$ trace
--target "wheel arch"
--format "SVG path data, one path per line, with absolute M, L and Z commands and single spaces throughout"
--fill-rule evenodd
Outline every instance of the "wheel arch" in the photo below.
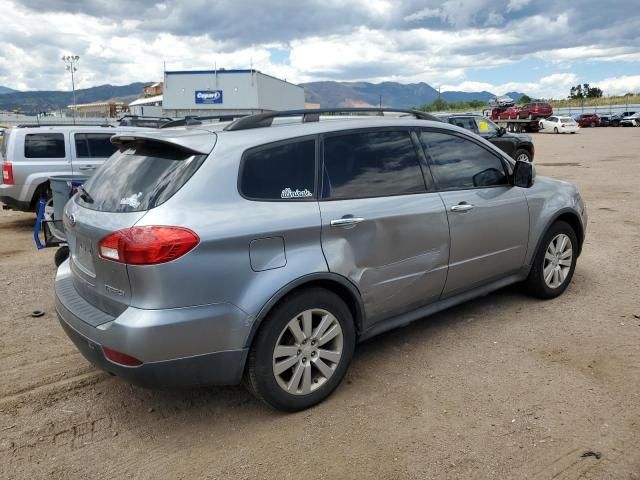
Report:
M 38 201 L 43 194 L 46 194 L 47 191 L 50 190 L 50 184 L 48 179 L 38 185 L 35 189 L 32 197 L 30 201 L 29 206 L 30 210 L 35 210 Z
M 580 256 L 585 236 L 584 227 L 577 213 L 573 209 L 566 208 L 556 213 L 556 215 L 549 221 L 547 223 L 537 241 L 536 247 L 531 258 L 532 263 L 541 245 L 542 240 L 552 225 L 558 221 L 563 221 L 569 224 L 573 229 L 578 240 L 578 250 L 577 255 Z
M 250 347 L 263 321 L 275 306 L 287 297 L 296 292 L 310 288 L 317 287 L 324 288 L 338 295 L 345 303 L 350 310 L 355 324 L 356 332 L 356 336 L 359 337 L 362 331 L 365 317 L 364 307 L 360 293 L 357 287 L 348 279 L 338 274 L 327 272 L 306 275 L 295 280 L 286 285 L 275 293 L 261 309 L 254 321 L 247 342 L 247 347 Z

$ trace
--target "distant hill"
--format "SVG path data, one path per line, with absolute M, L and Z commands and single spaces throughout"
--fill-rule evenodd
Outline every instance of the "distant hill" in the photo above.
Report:
M 2 86 L 0 86 L 0 94 L 5 94 L 10 93 L 17 92 L 17 90 L 12 89 L 8 87 Z
M 408 84 L 403 84 L 395 82 L 384 82 L 377 84 L 365 82 L 347 82 L 321 81 L 300 84 L 305 88 L 307 103 L 320 103 L 321 107 L 355 107 L 378 106 L 381 99 L 383 106 L 402 108 L 409 108 L 431 103 L 438 98 L 438 91 L 426 83 Z M 487 101 L 496 94 L 488 91 L 473 92 L 445 91 L 441 93 L 441 98 L 449 102 L 453 102 L 477 100 Z M 516 92 L 509 92 L 508 95 L 515 100 L 519 100 L 524 94 Z
M 62 91 L 38 91 L 14 92 L 16 91 L 0 95 L 0 110 L 10 110 L 18 109 L 27 114 L 35 114 L 40 112 L 63 109 L 74 102 L 72 92 Z M 138 97 L 142 94 L 143 88 L 147 83 L 136 82 L 128 85 L 116 86 L 107 84 L 89 88 L 76 90 L 76 102 L 80 104 L 97 102 L 115 99 L 133 99 Z

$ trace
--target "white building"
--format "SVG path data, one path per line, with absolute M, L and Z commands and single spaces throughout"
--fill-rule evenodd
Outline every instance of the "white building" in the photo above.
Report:
M 163 94 L 155 95 L 155 96 L 139 98 L 129 104 L 129 112 L 131 115 L 146 116 L 159 117 L 163 116 Z
M 221 69 L 202 71 L 164 71 L 163 112 L 164 116 L 179 117 L 187 115 L 244 114 L 257 113 L 268 110 L 304 109 L 304 88 L 262 73 L 256 70 L 228 70 Z

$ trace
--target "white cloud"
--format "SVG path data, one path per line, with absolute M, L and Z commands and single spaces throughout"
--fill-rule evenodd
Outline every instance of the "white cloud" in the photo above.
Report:
M 591 83 L 602 89 L 605 95 L 622 95 L 630 92 L 635 93 L 640 93 L 640 75 L 630 75 L 626 76 L 623 76 L 607 78 L 601 81 Z
M 518 11 L 520 10 L 529 4 L 531 0 L 509 0 L 509 2 L 506 9 L 507 12 Z
M 567 97 L 571 87 L 579 82 L 576 73 L 560 73 L 558 74 L 552 74 L 541 78 L 536 81 L 526 82 L 508 82 L 500 84 L 496 84 L 484 82 L 474 82 L 468 81 L 455 85 L 443 85 L 442 90 L 471 91 L 477 91 L 484 90 L 499 94 L 515 91 L 525 93 L 532 97 L 539 98 L 554 98 L 559 99 Z
M 556 2 L 544 5 L 528 0 L 451 0 L 422 2 L 381 0 L 307 0 L 304 17 L 298 14 L 293 0 L 255 2 L 248 13 L 249 0 L 217 0 L 226 7 L 218 10 L 213 17 L 204 0 L 185 2 L 132 2 L 128 20 L 100 1 L 78 3 L 65 0 L 5 0 L 2 7 L 5 20 L 0 31 L 0 84 L 19 89 L 70 89 L 70 79 L 59 57 L 64 54 L 81 55 L 77 80 L 80 88 L 106 83 L 117 84 L 161 79 L 163 62 L 171 69 L 242 68 L 253 67 L 293 82 L 320 80 L 426 82 L 436 87 L 445 84 L 453 88 L 496 91 L 519 90 L 534 96 L 566 96 L 572 81 L 595 81 L 610 74 L 598 72 L 590 78 L 578 78 L 574 71 L 586 72 L 613 61 L 629 65 L 627 75 L 609 79 L 612 90 L 634 79 L 640 65 L 640 17 L 613 5 L 604 10 L 594 0 L 581 0 L 580 4 Z M 473 83 L 474 73 L 482 69 L 484 79 L 494 68 L 511 64 L 522 82 L 509 82 L 509 69 L 500 69 L 506 80 L 493 83 Z M 285 51 L 278 61 L 272 60 L 271 48 Z M 111 0 L 111 4 L 124 5 L 127 0 Z M 534 68 L 523 72 L 523 64 Z M 85 14 L 69 13 L 81 9 Z M 579 34 L 579 27 L 589 34 Z

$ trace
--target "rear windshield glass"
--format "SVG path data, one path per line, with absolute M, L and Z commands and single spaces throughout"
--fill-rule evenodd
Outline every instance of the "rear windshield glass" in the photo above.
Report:
M 95 210 L 109 212 L 128 212 L 145 211 L 160 205 L 173 196 L 190 178 L 203 162 L 207 156 L 159 143 L 140 142 L 125 146 L 104 163 L 83 186 L 88 195 L 79 195 L 75 198 L 84 207 Z

